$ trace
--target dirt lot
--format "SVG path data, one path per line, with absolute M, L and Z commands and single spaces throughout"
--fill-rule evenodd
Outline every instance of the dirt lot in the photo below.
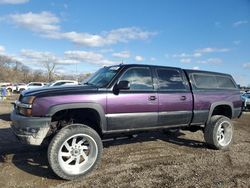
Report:
M 26 146 L 21 144 L 16 140 L 11 131 L 9 125 L 10 123 L 9 116 L 11 109 L 9 102 L 0 102 L 0 187 L 103 187 L 227 187 L 250 187 L 250 113 L 246 113 L 238 120 L 234 122 L 235 126 L 234 143 L 229 151 L 219 151 L 208 149 L 204 143 L 202 132 L 193 133 L 186 131 L 182 131 L 180 135 L 174 136 L 168 136 L 161 132 L 143 133 L 134 138 L 130 138 L 119 140 L 105 142 L 103 155 L 101 163 L 95 171 L 83 179 L 76 181 L 68 181 L 60 180 L 52 171 L 48 166 L 46 148 Z

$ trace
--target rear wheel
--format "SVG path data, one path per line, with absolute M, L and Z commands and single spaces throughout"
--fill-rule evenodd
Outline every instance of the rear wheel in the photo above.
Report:
M 71 180 L 76 179 L 85 175 L 89 172 L 92 171 L 97 164 L 100 160 L 103 148 L 101 139 L 95 130 L 84 125 L 80 124 L 73 124 L 64 128 L 57 133 L 52 140 L 48 148 L 48 160 L 51 167 L 54 172 L 60 177 L 67 180 Z
M 229 148 L 230 144 L 232 143 L 233 133 L 233 125 L 230 119 L 224 116 L 216 115 L 214 116 L 212 116 L 210 121 L 206 126 L 204 132 L 204 137 L 207 144 L 213 148 L 216 149 L 224 150 Z

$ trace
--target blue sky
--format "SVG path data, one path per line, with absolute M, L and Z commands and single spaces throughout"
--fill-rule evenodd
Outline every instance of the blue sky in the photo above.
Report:
M 51 1 L 45 0 L 41 1 L 33 0 L 0 0 L 0 54 L 10 55 L 34 69 L 43 69 L 40 62 L 51 61 L 57 63 L 56 72 L 70 74 L 92 72 L 105 65 L 117 64 L 122 62 L 127 63 L 152 64 L 222 72 L 232 74 L 237 82 L 243 85 L 250 85 L 250 0 L 209 0 L 205 1 L 191 0 L 86 0 L 57 0 Z

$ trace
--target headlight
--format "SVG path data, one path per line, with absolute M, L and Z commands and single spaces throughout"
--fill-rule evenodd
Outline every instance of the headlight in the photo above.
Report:
M 25 116 L 31 116 L 32 114 L 32 104 L 35 98 L 34 96 L 26 96 L 28 97 L 24 97 L 21 99 L 21 103 L 20 101 L 16 101 L 15 104 L 19 113 Z
M 19 107 L 19 113 L 25 116 L 32 116 L 32 109 L 25 108 Z

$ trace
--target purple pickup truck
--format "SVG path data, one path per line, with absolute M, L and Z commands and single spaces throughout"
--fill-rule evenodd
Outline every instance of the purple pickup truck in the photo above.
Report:
M 94 74 L 83 85 L 75 86 L 55 87 L 24 91 L 14 105 L 14 110 L 11 115 L 12 125 L 12 130 L 22 142 L 34 145 L 40 145 L 45 142 L 49 142 L 48 151 L 48 160 L 52 169 L 60 178 L 70 180 L 84 176 L 95 168 L 101 157 L 103 148 L 102 138 L 109 135 L 130 134 L 137 132 L 155 130 L 184 129 L 192 131 L 202 130 L 207 145 L 216 149 L 227 149 L 232 142 L 233 132 L 233 126 L 231 119 L 240 117 L 242 104 L 238 87 L 232 77 L 227 74 L 194 70 L 188 70 L 172 67 L 130 64 L 125 64 L 102 68 Z

